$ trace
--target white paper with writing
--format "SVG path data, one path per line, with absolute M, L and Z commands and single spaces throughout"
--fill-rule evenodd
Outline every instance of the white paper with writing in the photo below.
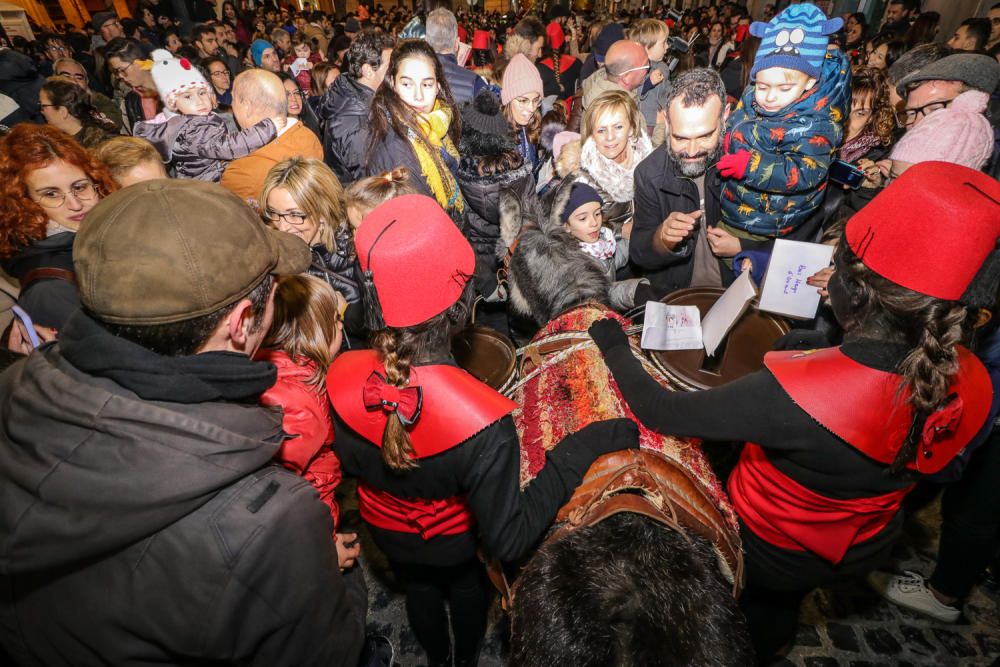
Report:
M 643 349 L 658 350 L 671 350 L 698 349 L 702 347 L 702 330 L 699 309 L 695 306 L 673 306 L 649 300 L 646 304 L 643 329 L 640 344 Z
M 780 239 L 775 241 L 773 251 L 763 283 L 759 309 L 798 319 L 810 319 L 815 317 L 820 299 L 817 287 L 807 285 L 806 280 L 820 270 L 828 267 L 834 250 L 833 246 Z
M 737 279 L 720 297 L 706 315 L 702 322 L 702 334 L 705 351 L 708 356 L 714 356 L 716 350 L 727 333 L 741 316 L 750 302 L 756 295 L 756 289 L 751 279 L 750 271 L 743 271 Z

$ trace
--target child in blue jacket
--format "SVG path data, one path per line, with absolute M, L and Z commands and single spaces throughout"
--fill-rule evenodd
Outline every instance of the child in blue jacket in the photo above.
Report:
M 762 39 L 751 72 L 751 82 L 729 120 L 724 154 L 717 167 L 723 177 L 722 200 L 722 229 L 739 238 L 760 241 L 792 235 L 823 203 L 828 169 L 842 140 L 843 120 L 850 107 L 850 63 L 840 50 L 827 50 L 829 36 L 842 26 L 841 18 L 829 19 L 812 4 L 796 4 L 787 8 L 768 23 L 754 22 L 749 33 Z

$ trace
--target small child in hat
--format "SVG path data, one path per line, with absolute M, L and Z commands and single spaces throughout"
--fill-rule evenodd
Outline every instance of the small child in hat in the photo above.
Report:
M 829 19 L 812 4 L 791 5 L 768 23 L 753 22 L 749 32 L 762 40 L 751 71 L 751 82 L 728 120 L 724 154 L 716 167 L 723 178 L 721 234 L 760 242 L 791 235 L 818 210 L 824 199 L 828 168 L 842 139 L 844 115 L 850 110 L 849 61 L 841 51 L 828 49 L 829 36 L 842 26 L 841 18 Z M 723 256 L 733 257 L 729 249 Z
M 211 88 L 200 71 L 185 58 L 176 58 L 166 50 L 158 49 L 152 53 L 152 76 L 159 95 L 164 104 L 164 111 L 151 121 L 141 121 L 136 124 L 133 134 L 152 143 L 171 167 L 177 177 L 218 182 L 228 162 L 245 156 L 273 141 L 285 120 L 277 118 L 266 119 L 251 127 L 232 134 L 223 119 L 214 112 L 215 99 Z
M 620 281 L 615 280 L 617 270 L 627 266 L 629 259 L 629 238 L 616 239 L 612 230 L 604 224 L 602 209 L 604 202 L 598 192 L 587 183 L 577 182 L 572 185 L 568 199 L 560 216 L 564 230 L 578 241 L 582 251 L 600 263 L 608 274 L 612 284 L 610 292 L 611 306 L 617 310 L 628 310 L 636 305 L 636 293 L 641 284 L 649 285 L 647 279 L 628 279 Z

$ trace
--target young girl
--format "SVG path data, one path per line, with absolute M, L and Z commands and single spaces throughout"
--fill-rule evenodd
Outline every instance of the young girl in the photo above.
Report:
M 322 55 L 314 51 L 311 38 L 301 32 L 300 30 L 293 34 L 291 39 L 293 47 L 292 52 L 286 57 L 282 63 L 284 70 L 289 72 L 297 81 L 301 89 L 307 91 L 311 89 L 312 76 L 311 71 L 314 66 L 324 61 Z
M 340 463 L 332 448 L 334 430 L 324 387 L 326 371 L 340 347 L 343 335 L 342 312 L 347 302 L 324 281 L 308 274 L 278 277 L 275 296 L 273 322 L 258 357 L 277 366 L 277 382 L 260 397 L 262 405 L 283 407 L 283 429 L 290 437 L 283 442 L 275 460 L 283 466 L 302 476 L 316 488 L 320 498 L 330 509 L 341 568 L 350 567 L 360 551 L 360 546 L 344 547 L 357 539 L 356 535 L 336 533 L 340 512 L 333 492 L 341 479 Z
M 236 133 L 230 133 L 223 119 L 213 111 L 214 103 L 210 87 L 202 74 L 185 58 L 177 59 L 166 50 L 157 50 L 152 53 L 152 77 L 165 110 L 152 121 L 136 123 L 133 134 L 152 143 L 175 171 L 177 177 L 218 182 L 229 161 L 246 156 L 274 140 L 278 130 L 284 126 L 285 118 L 268 118 L 253 126 Z
M 645 279 L 634 279 L 615 281 L 616 271 L 628 264 L 629 254 L 629 241 L 627 237 L 617 239 L 611 229 L 605 225 L 602 210 L 604 202 L 596 190 L 586 183 L 576 182 L 571 187 L 569 197 L 560 215 L 562 229 L 578 240 L 581 250 L 602 265 L 612 283 L 610 292 L 611 306 L 618 310 L 627 310 L 636 305 L 636 291 L 641 284 L 649 284 Z
M 363 219 L 370 211 L 390 199 L 403 195 L 417 193 L 409 178 L 409 170 L 405 167 L 398 167 L 382 174 L 361 179 L 352 183 L 345 191 L 346 214 L 352 229 L 356 231 L 360 226 Z

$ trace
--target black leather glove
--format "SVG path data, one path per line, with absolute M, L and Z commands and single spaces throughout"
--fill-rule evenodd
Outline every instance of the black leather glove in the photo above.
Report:
M 596 321 L 590 326 L 588 333 L 604 355 L 613 348 L 621 345 L 628 346 L 628 339 L 620 324 L 615 320 L 609 318 Z
M 637 449 L 639 445 L 639 433 L 638 426 L 630 419 L 622 418 L 593 422 L 579 431 L 566 437 L 560 442 L 559 448 L 569 441 L 574 441 L 574 447 L 583 448 L 590 452 L 595 459 L 600 456 L 611 452 L 629 449 Z
M 817 349 L 830 347 L 831 344 L 825 332 L 802 329 L 793 329 L 788 333 L 778 338 L 775 342 L 772 349 L 778 351 L 793 351 Z

